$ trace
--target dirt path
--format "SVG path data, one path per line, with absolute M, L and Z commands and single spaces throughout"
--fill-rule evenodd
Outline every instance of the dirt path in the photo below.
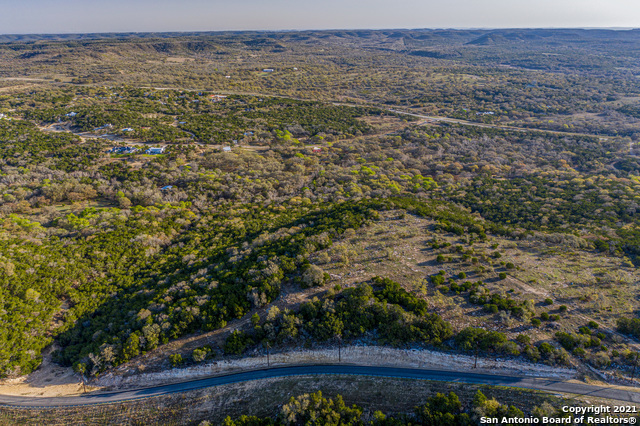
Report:
M 0 78 L 0 81 L 24 81 L 43 82 L 53 82 L 53 80 L 41 78 L 20 77 L 2 77 L 4 78 Z
M 606 136 L 596 135 L 590 134 L 558 131 L 535 128 L 527 128 L 504 125 L 495 125 L 483 123 L 479 123 L 460 119 L 436 116 L 429 116 L 392 109 L 388 109 L 388 111 L 398 114 L 416 117 L 437 122 L 442 122 L 483 128 L 503 130 L 507 131 L 526 132 L 534 132 L 568 136 L 579 136 L 596 137 L 602 140 L 608 140 L 613 138 Z

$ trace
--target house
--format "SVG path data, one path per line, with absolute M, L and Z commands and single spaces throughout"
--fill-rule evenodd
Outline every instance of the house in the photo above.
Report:
M 312 151 L 315 153 L 319 153 L 322 152 L 322 148 L 320 147 L 313 147 Z
M 94 131 L 97 131 L 105 129 L 112 128 L 113 126 L 113 125 L 109 123 L 94 129 Z
M 231 152 L 231 148 L 232 147 L 227 146 L 223 147 L 223 152 Z
M 120 131 L 127 132 L 132 132 L 135 130 L 131 128 L 125 128 Z
M 154 155 L 163 154 L 165 150 L 165 147 L 154 147 L 146 150 L 145 153 L 148 154 Z
M 172 185 L 168 185 L 163 187 L 162 186 L 161 191 L 167 191 L 172 189 L 173 187 Z
M 263 72 L 270 73 L 275 71 L 274 69 L 270 68 L 265 68 L 267 69 L 263 69 Z
M 244 136 L 253 136 L 254 134 L 254 132 L 246 132 L 245 131 Z
M 115 147 L 107 151 L 107 152 L 111 153 L 122 154 L 132 154 L 140 150 L 137 148 L 126 146 L 118 146 L 120 147 Z
M 69 117 L 74 117 L 78 114 L 75 112 L 69 112 L 71 113 L 67 113 L 66 116 Z

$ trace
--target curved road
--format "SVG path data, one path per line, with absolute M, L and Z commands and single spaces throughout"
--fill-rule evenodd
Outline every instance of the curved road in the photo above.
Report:
M 353 375 L 440 381 L 490 385 L 532 389 L 550 392 L 559 392 L 591 396 L 635 403 L 640 403 L 640 393 L 621 389 L 566 382 L 561 380 L 501 375 L 494 375 L 449 371 L 350 365 L 306 365 L 300 366 L 277 367 L 218 376 L 159 386 L 139 389 L 87 394 L 73 397 L 29 397 L 0 395 L 0 406 L 40 408 L 62 407 L 113 403 L 146 398 L 235 383 L 270 378 L 292 376 L 327 375 Z

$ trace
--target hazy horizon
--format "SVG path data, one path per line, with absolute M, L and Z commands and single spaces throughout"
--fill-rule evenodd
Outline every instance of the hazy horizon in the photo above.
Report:
M 78 35 L 141 34 L 161 34 L 220 33 L 230 32 L 247 33 L 255 32 L 260 33 L 294 32 L 315 31 L 392 31 L 396 30 L 421 31 L 471 31 L 475 30 L 480 31 L 505 30 L 574 30 L 598 30 L 625 31 L 640 30 L 640 26 L 636 27 L 582 27 L 578 26 L 574 27 L 508 27 L 503 27 L 424 27 L 420 28 L 402 27 L 388 27 L 372 28 L 368 27 L 316 28 L 286 29 L 246 29 L 224 30 L 187 30 L 163 31 L 159 30 L 155 31 L 113 31 L 73 32 L 9 33 L 0 33 L 3 36 L 27 36 L 31 35 L 35 36 Z
M 261 31 L 284 31 L 362 29 L 478 29 L 539 28 L 630 29 L 640 27 L 640 4 L 630 0 L 541 0 L 535 3 L 513 0 L 487 0 L 481 3 L 473 0 L 452 0 L 446 4 L 432 0 L 402 0 L 392 3 L 380 0 L 328 0 L 321 3 L 307 0 L 273 0 L 268 3 L 255 0 L 239 0 L 232 3 L 218 0 L 186 0 L 179 4 L 170 0 L 114 0 L 108 1 L 86 0 L 61 0 L 55 3 L 47 0 L 23 0 L 19 2 L 0 0 L 3 12 L 0 18 L 0 34 L 11 35 L 46 34 L 70 34 L 176 32 Z

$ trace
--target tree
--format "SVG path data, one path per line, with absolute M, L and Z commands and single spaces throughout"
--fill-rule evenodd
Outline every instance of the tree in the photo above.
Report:
M 322 391 L 291 398 L 288 403 L 282 407 L 281 413 L 284 423 L 290 425 L 321 425 L 325 426 L 352 425 L 361 424 L 362 408 L 355 406 L 347 407 L 341 395 L 337 395 L 335 399 L 327 399 L 322 396 Z
M 122 350 L 123 352 L 123 359 L 127 360 L 131 359 L 136 356 L 140 354 L 140 339 L 138 334 L 135 332 L 130 334 Z
M 171 354 L 169 357 L 170 362 L 172 367 L 178 367 L 184 363 L 183 358 L 181 354 Z
M 192 353 L 192 358 L 194 362 L 201 362 L 205 360 L 211 353 L 212 352 L 210 347 L 206 347 L 198 348 L 194 349 Z
M 247 346 L 253 343 L 253 340 L 246 334 L 238 330 L 234 330 L 227 338 L 224 345 L 224 350 L 226 354 L 231 354 L 238 355 L 242 353 L 246 350 Z
M 83 387 L 84 392 L 86 393 L 86 385 L 85 374 L 87 370 L 87 367 L 85 363 L 78 362 L 74 364 L 73 368 L 76 372 L 80 374 L 82 379 Z
M 504 419 L 520 417 L 519 418 L 524 417 L 524 413 L 514 406 L 501 405 L 496 399 L 488 399 L 481 391 L 477 391 L 473 401 L 473 409 L 474 417 L 479 418 L 486 417 L 497 418 L 500 423 Z
M 448 396 L 440 393 L 435 396 L 428 399 L 427 403 L 415 409 L 415 415 L 420 425 L 431 426 L 463 426 L 472 424 L 471 420 L 467 414 L 462 412 L 462 405 L 456 393 L 450 392 Z
M 145 343 L 145 350 L 153 350 L 158 346 L 159 342 L 159 338 L 161 330 L 159 325 L 154 323 L 155 324 L 151 324 L 145 325 L 142 329 L 142 333 L 144 337 Z
M 315 265 L 309 265 L 304 271 L 302 275 L 302 283 L 304 288 L 306 288 L 324 285 L 327 280 L 328 276 L 321 268 Z

